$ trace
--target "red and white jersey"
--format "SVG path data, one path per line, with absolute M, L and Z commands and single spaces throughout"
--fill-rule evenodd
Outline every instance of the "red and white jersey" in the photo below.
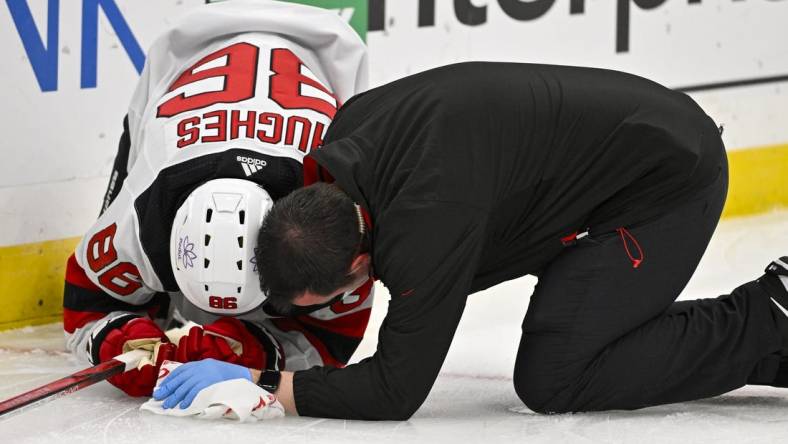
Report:
M 169 236 L 175 212 L 188 194 L 201 183 L 215 178 L 239 178 L 259 183 L 276 200 L 303 184 L 303 156 L 320 146 L 327 128 L 339 106 L 367 86 L 367 57 L 363 41 L 335 12 L 303 5 L 257 0 L 236 0 L 200 7 L 178 20 L 174 27 L 156 40 L 148 53 L 146 64 L 130 105 L 118 155 L 101 216 L 83 237 L 68 265 L 64 321 L 71 349 L 90 353 L 88 341 L 95 328 L 122 314 L 151 311 L 155 294 L 179 292 L 169 261 Z M 372 304 L 368 286 L 362 304 L 355 304 L 354 310 L 362 311 Z M 332 317 L 330 312 L 311 316 L 318 324 Z M 180 297 L 175 306 L 186 312 Z

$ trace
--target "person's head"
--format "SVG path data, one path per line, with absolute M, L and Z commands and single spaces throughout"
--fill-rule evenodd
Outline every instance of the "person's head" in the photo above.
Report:
M 363 284 L 370 275 L 370 260 L 364 222 L 359 208 L 348 195 L 333 185 L 319 183 L 296 190 L 276 203 L 264 221 L 259 233 L 256 254 L 261 288 L 267 293 L 269 302 L 280 312 L 287 313 L 292 306 L 311 306 L 324 304 L 345 293 L 354 290 Z
M 262 221 L 273 205 L 273 201 L 267 192 L 257 184 L 247 180 L 237 179 L 214 179 L 206 182 L 192 191 L 178 209 L 173 221 L 170 242 L 170 256 L 173 273 L 180 290 L 191 303 L 205 311 L 226 316 L 239 315 L 259 307 L 266 299 L 265 293 L 260 289 L 254 262 L 254 250 Z

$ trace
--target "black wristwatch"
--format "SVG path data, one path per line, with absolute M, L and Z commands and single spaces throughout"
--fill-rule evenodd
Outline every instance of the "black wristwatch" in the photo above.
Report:
M 261 371 L 260 377 L 256 385 L 271 393 L 275 393 L 279 386 L 281 378 L 281 372 L 276 370 L 270 370 L 266 369 Z

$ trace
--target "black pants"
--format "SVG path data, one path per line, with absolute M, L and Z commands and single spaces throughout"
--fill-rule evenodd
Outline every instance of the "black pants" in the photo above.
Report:
M 631 409 L 714 396 L 751 383 L 770 383 L 775 377 L 784 339 L 784 316 L 772 306 L 769 291 L 781 291 L 762 282 L 750 282 L 719 298 L 674 302 L 694 272 L 717 225 L 727 191 L 727 171 L 725 167 L 716 183 L 698 194 L 693 200 L 652 222 L 593 238 L 584 238 L 565 250 L 541 275 L 523 324 L 523 333 L 515 366 L 514 381 L 516 391 L 527 406 L 536 412 L 551 413 L 615 409 Z M 636 241 L 642 249 L 643 261 L 636 269 L 630 256 L 637 259 L 640 253 Z

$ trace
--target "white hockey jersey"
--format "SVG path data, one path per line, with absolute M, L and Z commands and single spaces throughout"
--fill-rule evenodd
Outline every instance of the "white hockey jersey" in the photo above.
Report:
M 260 0 L 237 0 L 200 7 L 180 19 L 174 27 L 154 42 L 128 111 L 126 126 L 101 216 L 82 239 L 68 265 L 64 303 L 64 324 L 69 348 L 96 362 L 97 351 L 91 349 L 91 341 L 115 319 L 152 309 L 157 294 L 170 293 L 176 317 L 204 324 L 213 317 L 194 308 L 179 293 L 169 262 L 169 236 L 174 214 L 189 192 L 202 183 L 215 178 L 241 178 L 261 184 L 275 200 L 303 185 L 302 158 L 322 143 L 322 138 L 338 107 L 367 86 L 367 59 L 364 45 L 354 31 L 333 12 L 308 6 Z M 245 316 L 262 324 L 281 340 L 290 370 L 318 364 L 341 364 L 349 358 L 347 341 L 334 352 L 320 339 L 337 335 L 330 326 L 339 318 L 346 334 L 349 315 L 363 334 L 371 303 L 371 283 L 340 307 L 327 307 L 300 319 L 278 319 L 279 327 L 261 310 Z M 356 327 L 349 336 L 361 336 Z

